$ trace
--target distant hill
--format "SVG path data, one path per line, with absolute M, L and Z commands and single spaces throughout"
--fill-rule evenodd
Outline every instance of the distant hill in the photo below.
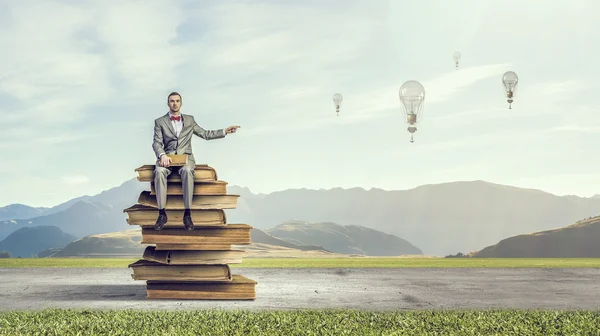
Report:
M 80 238 L 93 234 L 121 231 L 132 228 L 126 222 L 126 216 L 122 210 L 138 202 L 137 198 L 142 190 L 149 190 L 149 184 L 140 182 L 136 179 L 132 179 L 117 187 L 108 190 L 94 196 L 82 196 L 66 202 L 54 207 L 43 210 L 43 215 L 25 219 L 13 219 L 0 221 L 0 239 L 3 239 L 16 230 L 23 227 L 43 226 L 57 226 L 64 232 L 68 233 Z
M 149 190 L 149 183 L 145 183 L 139 182 L 135 177 L 118 186 L 104 191 L 94 196 L 89 195 L 85 195 L 77 197 L 52 207 L 33 207 L 22 204 L 11 204 L 0 208 L 0 221 L 15 219 L 28 219 L 40 216 L 53 214 L 68 209 L 73 205 L 81 201 L 90 201 L 93 203 L 99 203 L 116 206 L 117 208 L 137 201 L 137 196 L 143 190 Z
M 460 181 L 437 184 L 425 185 L 406 190 L 390 190 L 353 188 L 349 189 L 335 188 L 327 190 L 296 189 L 274 192 L 263 196 L 252 195 L 247 188 L 227 187 L 234 193 L 240 193 L 250 211 L 229 210 L 228 217 L 232 222 L 241 221 L 262 229 L 271 228 L 286 221 L 295 220 L 310 222 L 331 222 L 362 226 L 394 235 L 410 242 L 428 255 L 444 256 L 462 251 L 476 251 L 511 236 L 556 228 L 583 218 L 599 215 L 600 199 L 571 196 L 557 196 L 540 190 L 520 188 L 481 181 Z
M 147 245 L 140 244 L 141 240 L 141 230 L 138 228 L 116 232 L 91 235 L 71 242 L 62 249 L 53 248 L 41 252 L 39 256 L 50 257 L 141 257 Z M 258 229 L 252 229 L 251 236 L 252 244 L 235 246 L 235 248 L 251 251 L 255 254 L 267 254 L 271 255 L 275 252 L 282 252 L 277 255 L 286 255 L 305 252 L 328 254 L 332 254 L 319 246 L 299 246 L 273 237 Z
M 259 229 L 253 228 L 251 231 L 251 242 L 259 244 L 265 244 L 273 246 L 278 246 L 304 251 L 319 250 L 317 251 L 331 252 L 320 246 L 310 244 L 306 245 L 305 244 L 288 242 L 288 241 L 277 238 Z
M 302 250 L 294 248 L 260 243 L 251 243 L 253 244 L 236 246 L 235 249 L 240 249 L 245 251 L 244 258 L 257 258 L 255 257 L 264 258 L 332 258 L 355 257 L 359 255 L 349 255 L 339 254 L 323 250 L 324 249 L 310 250 Z
M 63 247 L 76 238 L 69 234 L 62 232 L 57 226 L 38 226 L 36 227 L 25 227 L 17 230 L 0 242 L 0 251 L 6 251 L 10 252 L 13 258 L 21 257 L 22 258 L 30 258 L 32 255 L 37 256 L 38 253 L 49 248 L 58 248 Z
M 47 215 L 59 212 L 68 209 L 72 205 L 77 202 L 82 200 L 86 200 L 92 198 L 92 196 L 81 196 L 55 206 L 51 207 L 32 207 L 27 205 L 21 204 L 11 204 L 0 208 L 0 221 L 4 221 L 14 219 L 28 219 L 40 216 Z
M 491 258 L 600 258 L 600 216 L 583 220 L 571 225 L 561 228 L 520 235 L 504 239 L 495 245 L 489 246 L 477 252 L 472 253 L 470 257 Z
M 43 253 L 49 257 L 121 257 L 142 256 L 143 252 L 147 245 L 140 244 L 141 240 L 141 230 L 139 228 L 116 232 L 90 235 L 71 242 L 63 248 L 59 250 L 50 251 Z
M 335 253 L 346 254 L 355 254 L 369 256 L 388 256 L 411 255 L 422 254 L 421 250 L 402 238 L 364 227 L 355 225 L 348 225 L 344 226 L 334 223 L 326 222 L 310 223 L 302 221 L 289 221 L 266 231 L 268 233 L 273 236 L 298 245 L 307 244 L 312 244 L 322 246 L 327 250 Z
M 229 223 L 247 223 L 258 229 L 265 230 L 291 220 L 304 221 L 312 223 L 327 222 L 361 226 L 399 237 L 418 247 L 424 254 L 442 256 L 463 251 L 476 251 L 511 236 L 556 228 L 583 218 L 599 215 L 600 199 L 594 197 L 558 196 L 538 190 L 513 187 L 481 181 L 460 181 L 422 186 L 406 190 L 392 190 L 352 188 L 348 189 L 337 188 L 326 190 L 293 189 L 265 194 L 254 194 L 247 188 L 228 185 L 228 193 L 241 195 L 238 208 L 226 211 Z M 122 210 L 136 203 L 140 191 L 149 189 L 149 183 L 142 183 L 133 178 L 121 185 L 94 196 L 85 196 L 63 203 L 64 209 L 55 213 L 31 218 L 0 221 L 0 240 L 20 227 L 42 225 L 52 225 L 79 238 L 93 234 L 127 230 L 131 228 L 125 221 L 126 217 Z
M 115 210 L 109 205 L 89 200 L 83 200 L 77 202 L 70 207 L 63 211 L 51 214 L 23 220 L 13 220 L 0 222 L 0 240 L 18 228 L 42 226 L 52 226 L 60 228 L 63 232 L 68 233 L 78 238 L 95 233 L 112 232 L 125 229 L 129 227 L 124 218 L 123 213 Z
M 33 207 L 21 204 L 11 204 L 0 208 L 0 221 L 14 219 L 26 219 L 42 215 L 48 208 L 40 207 Z

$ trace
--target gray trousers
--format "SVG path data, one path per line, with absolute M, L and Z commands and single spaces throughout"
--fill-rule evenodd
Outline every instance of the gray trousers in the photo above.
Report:
M 157 205 L 159 209 L 164 209 L 166 205 L 167 195 L 167 177 L 172 173 L 173 169 L 178 169 L 178 172 L 181 177 L 183 193 L 184 205 L 186 209 L 190 209 L 193 197 L 195 161 L 193 155 L 188 155 L 188 163 L 186 166 L 176 167 L 163 167 L 159 165 L 159 161 L 158 159 L 153 173 L 154 187 L 155 185 Z

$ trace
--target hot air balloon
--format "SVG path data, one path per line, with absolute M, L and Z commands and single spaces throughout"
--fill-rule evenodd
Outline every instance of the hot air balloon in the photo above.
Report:
M 337 114 L 339 117 L 339 112 L 341 103 L 343 99 L 342 95 L 339 93 L 335 93 L 333 97 L 333 101 L 336 109 Z
M 455 51 L 453 55 L 454 60 L 455 62 L 455 66 L 458 71 L 459 63 L 459 62 L 461 58 L 461 53 L 459 51 Z
M 399 90 L 399 99 L 403 105 L 403 109 L 407 117 L 407 123 L 410 125 L 407 129 L 411 136 L 410 141 L 414 142 L 413 134 L 415 133 L 417 129 L 415 125 L 418 123 L 418 119 L 423 109 L 425 94 L 425 90 L 421 83 L 414 80 L 409 80 L 402 84 Z
M 514 93 L 516 89 L 516 87 L 518 83 L 518 77 L 516 73 L 512 71 L 508 71 L 503 74 L 502 78 L 502 82 L 505 90 L 506 98 L 507 96 L 507 101 L 509 104 L 509 109 L 512 109 L 511 105 L 513 102 Z
M 412 125 L 408 127 L 407 130 L 411 135 L 410 142 L 413 143 L 414 143 L 414 141 L 413 134 L 417 131 L 417 127 L 413 125 Z

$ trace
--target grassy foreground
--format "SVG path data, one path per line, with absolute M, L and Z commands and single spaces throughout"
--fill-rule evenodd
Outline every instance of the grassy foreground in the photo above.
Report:
M 562 259 L 556 258 L 538 259 L 516 258 L 403 258 L 392 258 L 363 257 L 359 258 L 244 258 L 242 264 L 232 264 L 231 266 L 237 268 L 362 268 L 366 267 L 377 268 L 600 268 L 600 258 L 581 259 L 577 258 L 566 258 Z M 127 259 L 123 258 L 11 258 L 9 259 L 0 259 L 0 268 L 23 267 L 90 267 L 113 268 L 126 268 L 131 263 L 140 258 Z
M 501 310 L 486 310 L 482 311 L 466 310 L 388 312 L 369 312 L 349 310 L 264 311 L 260 312 L 207 310 L 185 311 L 136 311 L 51 309 L 31 312 L 0 312 L 0 334 L 11 334 L 94 335 L 98 334 L 121 335 L 429 335 L 433 334 L 456 335 L 599 335 L 600 312 L 583 311 Z

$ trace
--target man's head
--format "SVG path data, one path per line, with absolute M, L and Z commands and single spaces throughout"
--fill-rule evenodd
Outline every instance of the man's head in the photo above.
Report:
M 173 93 L 170 93 L 167 100 L 169 108 L 172 113 L 179 113 L 182 103 L 182 99 L 180 94 L 176 92 L 171 92 Z

